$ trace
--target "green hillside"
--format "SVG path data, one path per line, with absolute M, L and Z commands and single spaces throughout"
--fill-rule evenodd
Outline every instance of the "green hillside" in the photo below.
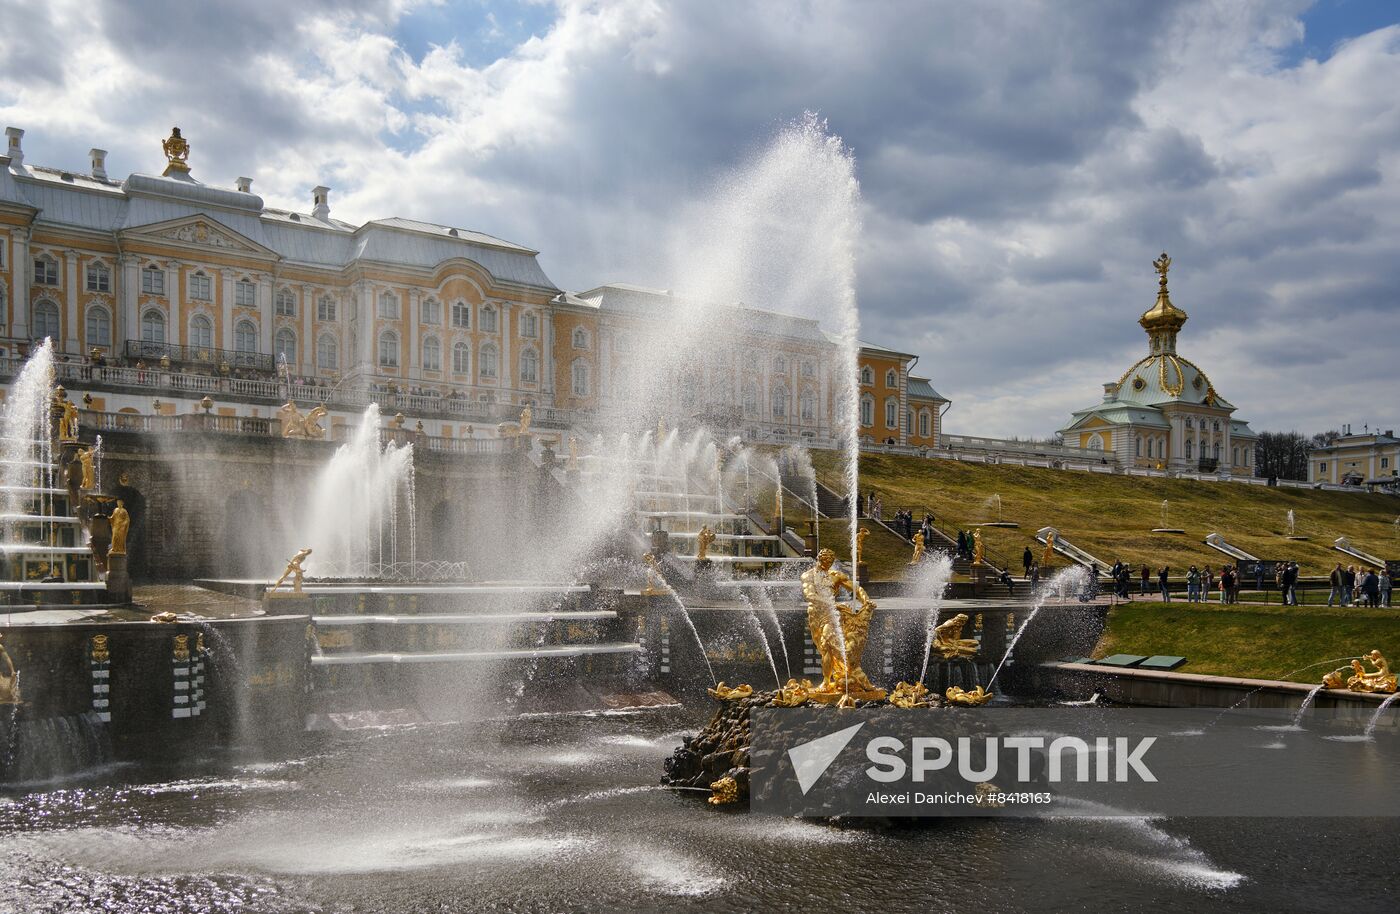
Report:
M 1212 531 L 1260 558 L 1298 560 L 1305 574 L 1320 574 L 1345 557 L 1330 546 L 1337 536 L 1348 536 L 1356 547 L 1385 559 L 1400 557 L 1400 497 L 1258 486 L 1233 483 L 1133 477 L 1015 466 L 977 464 L 899 456 L 862 454 L 860 489 L 880 492 L 887 521 L 898 507 L 933 511 L 937 525 L 952 535 L 975 524 L 995 520 L 992 495 L 1000 495 L 1003 520 L 1019 523 L 1019 529 L 984 528 L 989 557 L 1019 567 L 1022 550 L 1033 543 L 1035 530 L 1052 525 L 1077 545 L 1110 564 L 1116 559 L 1156 567 L 1167 563 L 1177 575 L 1190 565 L 1222 564 L 1226 557 L 1201 542 Z M 836 488 L 839 454 L 815 450 L 811 456 L 822 481 Z M 1186 529 L 1185 535 L 1153 534 L 1150 529 L 1161 526 L 1161 504 L 1168 500 L 1170 526 Z M 1288 510 L 1295 512 L 1297 535 L 1310 537 L 1306 543 L 1286 539 Z

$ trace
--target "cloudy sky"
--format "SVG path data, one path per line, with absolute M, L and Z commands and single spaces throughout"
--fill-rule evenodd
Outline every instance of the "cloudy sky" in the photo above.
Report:
M 819 112 L 855 152 L 863 196 L 858 270 L 863 336 L 920 354 L 919 367 L 953 403 L 948 430 L 974 435 L 1048 435 L 1146 349 L 1136 318 L 1156 294 L 1150 261 L 1164 248 L 1174 256 L 1173 300 L 1192 315 L 1180 345 L 1257 429 L 1400 426 L 1400 7 L 1349 0 L 1094 2 L 580 2 L 247 0 L 219 5 L 172 0 L 0 0 L 0 122 L 25 128 L 27 162 L 83 169 L 89 146 L 107 147 L 111 174 L 160 169 L 159 139 L 177 122 L 192 141 L 195 177 L 219 185 L 248 174 L 269 204 L 308 210 L 312 185 L 330 184 L 334 215 L 353 221 L 399 214 L 473 228 L 535 247 L 554 282 L 572 290 L 617 280 L 668 287 L 655 246 L 669 220 L 806 110 Z

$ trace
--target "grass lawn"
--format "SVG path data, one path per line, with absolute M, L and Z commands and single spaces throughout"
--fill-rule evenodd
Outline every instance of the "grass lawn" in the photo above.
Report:
M 1179 672 L 1319 683 L 1325 673 L 1346 661 L 1300 669 L 1330 659 L 1356 656 L 1378 648 L 1388 659 L 1400 657 L 1400 609 L 1301 607 L 1136 602 L 1118 605 L 1109 614 L 1108 625 L 1095 651 L 1095 659 L 1117 653 L 1178 655 L 1189 659 Z
M 1039 528 L 1055 525 L 1072 542 L 1109 564 L 1118 559 L 1138 565 L 1170 565 L 1174 577 L 1183 574 L 1189 564 L 1221 566 L 1227 558 L 1201 542 L 1208 533 L 1217 532 L 1230 542 L 1261 558 L 1298 560 L 1305 575 L 1320 575 L 1345 556 L 1330 547 L 1335 537 L 1347 535 L 1356 546 L 1383 559 L 1400 557 L 1400 500 L 1392 496 L 1259 487 L 1233 483 L 1133 477 L 1015 466 L 974 464 L 888 455 L 861 455 L 861 489 L 881 492 L 886 518 L 900 507 L 934 511 L 938 525 L 951 534 L 977 523 L 995 520 L 992 495 L 1000 494 L 1003 519 L 1020 524 L 1019 529 L 983 529 L 990 559 L 1008 562 L 1019 571 L 1021 554 Z M 811 455 L 820 479 L 830 486 L 839 479 L 839 454 L 814 450 Z M 1161 526 L 1161 504 L 1168 500 L 1170 526 L 1184 528 L 1186 535 L 1152 534 L 1150 529 Z M 1307 542 L 1288 541 L 1286 515 L 1290 509 L 1295 512 L 1297 534 L 1311 538 Z

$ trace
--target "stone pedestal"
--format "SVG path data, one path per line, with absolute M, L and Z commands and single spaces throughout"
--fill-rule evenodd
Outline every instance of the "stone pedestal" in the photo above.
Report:
M 314 607 L 313 599 L 309 596 L 288 591 L 276 591 L 265 595 L 262 600 L 264 611 L 270 615 L 311 615 Z
M 653 555 L 659 557 L 665 554 L 669 551 L 669 535 L 667 531 L 658 529 L 653 531 L 650 535 L 651 551 Z
M 107 556 L 107 576 L 106 583 L 109 602 L 120 604 L 129 604 L 132 599 L 132 586 L 128 571 L 128 554 L 119 554 Z
M 694 574 L 697 582 L 709 582 L 714 580 L 716 565 L 711 559 L 697 559 L 694 565 Z
M 863 586 L 870 582 L 870 576 L 868 564 L 864 562 L 860 562 L 857 566 L 856 573 L 857 583 Z

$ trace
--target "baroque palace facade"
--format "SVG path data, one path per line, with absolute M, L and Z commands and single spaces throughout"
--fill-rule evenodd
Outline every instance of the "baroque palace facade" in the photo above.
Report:
M 665 321 L 670 294 L 617 283 L 575 294 L 558 289 L 538 264 L 537 251 L 477 232 L 402 218 L 379 219 L 358 226 L 331 217 L 328 187 L 314 188 L 310 213 L 268 208 L 243 177 L 232 190 L 203 184 L 190 175 L 189 146 L 177 129 L 162 143 L 168 164 L 161 175 L 135 173 L 118 182 L 107 175 L 104 150 L 92 149 L 85 173 L 25 164 L 21 130 L 9 127 L 7 155 L 0 157 L 0 345 L 12 368 L 35 341 L 50 337 L 67 372 L 92 383 L 77 388 L 91 411 L 115 415 L 206 413 L 221 417 L 271 418 L 283 401 L 327 404 L 332 425 L 350 423 L 373 400 L 438 438 L 487 438 L 528 403 L 540 429 L 580 427 L 614 403 L 626 373 L 628 329 L 640 321 Z M 751 439 L 826 441 L 832 434 L 831 374 L 838 369 L 837 346 L 814 322 L 750 308 L 728 384 L 704 387 L 707 403 L 694 403 L 694 418 L 721 418 Z M 862 435 L 868 442 L 936 447 L 948 401 L 911 372 L 916 356 L 865 344 L 861 351 Z

